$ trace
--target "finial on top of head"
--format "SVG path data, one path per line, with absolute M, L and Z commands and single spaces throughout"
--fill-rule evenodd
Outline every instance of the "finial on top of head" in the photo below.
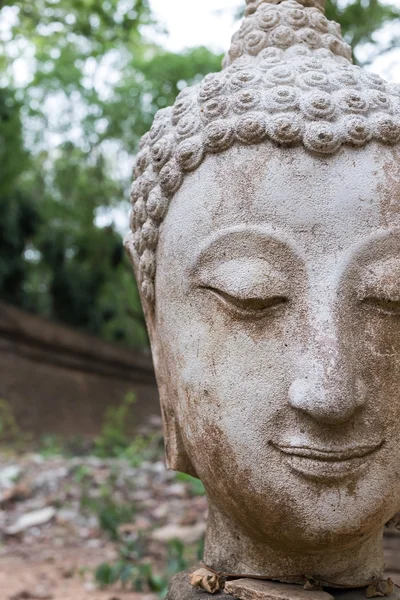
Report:
M 267 3 L 276 5 L 280 4 L 283 0 L 246 0 L 246 4 L 245 15 L 248 16 L 254 13 L 261 4 Z M 298 3 L 306 7 L 312 7 L 317 8 L 323 13 L 325 12 L 325 8 L 326 0 L 298 0 Z
M 299 44 L 307 46 L 310 50 L 325 49 L 330 51 L 335 55 L 351 61 L 352 53 L 350 46 L 343 40 L 340 27 L 337 23 L 329 21 L 324 15 L 324 0 L 247 0 L 247 7 L 245 13 L 245 17 L 239 30 L 233 37 L 230 49 L 224 60 L 223 67 L 228 67 L 238 59 L 242 57 L 257 57 L 264 49 L 272 47 L 285 50 Z

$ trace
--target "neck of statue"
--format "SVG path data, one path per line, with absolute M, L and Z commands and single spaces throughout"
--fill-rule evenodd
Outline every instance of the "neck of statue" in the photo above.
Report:
M 384 568 L 383 547 L 383 530 L 379 530 L 376 534 L 352 546 L 335 550 L 328 546 L 324 552 L 306 554 L 305 550 L 277 549 L 267 544 L 256 541 L 246 533 L 245 528 L 237 527 L 210 501 L 204 557 L 205 564 L 216 571 L 238 575 L 254 575 L 289 583 L 304 584 L 305 579 L 312 579 L 326 586 L 350 588 L 368 586 L 373 580 L 382 578 Z

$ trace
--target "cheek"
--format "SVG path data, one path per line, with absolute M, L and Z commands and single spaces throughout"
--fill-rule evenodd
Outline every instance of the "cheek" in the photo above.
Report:
M 397 468 L 400 449 L 400 318 L 388 316 L 366 315 L 360 324 L 359 331 L 364 333 L 354 337 L 354 346 L 353 355 L 358 366 L 357 370 L 366 387 L 367 399 L 363 420 L 366 427 L 376 431 L 380 430 L 387 444 L 391 449 L 391 457 L 388 457 L 389 463 Z
M 208 322 L 192 314 L 192 319 L 186 321 L 183 335 L 181 323 L 178 331 L 165 331 L 162 338 L 169 341 L 165 353 L 174 371 L 173 384 L 178 416 L 184 438 L 193 449 L 205 439 L 216 439 L 221 437 L 209 431 L 213 423 L 224 433 L 230 446 L 234 447 L 236 453 L 241 454 L 245 444 L 249 456 L 251 447 L 256 457 L 258 448 L 272 438 L 277 426 L 283 425 L 288 418 L 288 390 L 291 384 L 293 368 L 298 352 L 297 344 L 288 335 L 294 329 L 281 324 L 263 321 L 251 324 L 227 322 L 222 316 L 216 314 Z
M 400 398 L 398 397 L 400 388 L 399 378 L 400 374 L 400 318 L 396 317 L 375 315 L 365 318 L 360 329 L 364 334 L 358 337 L 357 345 L 358 349 L 357 354 L 359 362 L 363 369 L 363 377 L 371 392 L 368 402 L 373 403 L 376 399 L 387 404 L 387 410 L 394 409 L 400 412 Z M 393 402 L 395 396 L 397 402 Z

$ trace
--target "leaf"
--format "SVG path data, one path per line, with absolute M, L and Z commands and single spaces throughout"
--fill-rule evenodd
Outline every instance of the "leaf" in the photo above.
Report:
M 212 572 L 205 568 L 201 568 L 189 575 L 189 581 L 192 586 L 197 589 L 201 589 L 211 594 L 215 594 L 223 588 L 223 582 L 221 578 L 216 574 Z
M 369 586 L 366 591 L 366 598 L 383 597 L 389 596 L 393 593 L 395 588 L 392 580 L 390 578 L 377 582 Z

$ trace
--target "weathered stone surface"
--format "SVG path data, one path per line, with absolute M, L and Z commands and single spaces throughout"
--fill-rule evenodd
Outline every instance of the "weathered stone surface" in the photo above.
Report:
M 131 232 L 126 243 L 136 271 L 149 331 L 164 418 L 168 466 L 202 478 L 210 504 L 204 561 L 211 568 L 226 575 L 304 583 L 305 576 L 327 587 L 365 588 L 383 575 L 382 528 L 400 508 L 400 405 L 398 387 L 400 372 L 400 89 L 350 64 L 349 51 L 336 24 L 328 22 L 313 0 L 254 0 L 247 2 L 247 17 L 233 41 L 222 73 L 207 76 L 200 85 L 182 91 L 173 108 L 159 111 L 136 159 Z
M 332 595 L 323 591 L 307 591 L 298 585 L 293 585 L 269 581 L 265 581 L 250 579 L 241 579 L 237 580 L 229 581 L 225 584 L 225 592 L 241 600 L 334 600 Z
M 343 590 L 332 588 L 322 591 L 305 591 L 302 586 L 287 584 L 271 581 L 265 581 L 246 579 L 228 581 L 225 585 L 225 591 L 212 595 L 192 587 L 189 582 L 189 575 L 196 569 L 193 569 L 180 573 L 172 578 L 168 593 L 167 600 L 231 600 L 235 598 L 243 600 L 362 600 L 366 598 L 366 588 Z M 400 600 L 400 589 L 397 585 L 393 594 L 387 597 L 387 600 Z

